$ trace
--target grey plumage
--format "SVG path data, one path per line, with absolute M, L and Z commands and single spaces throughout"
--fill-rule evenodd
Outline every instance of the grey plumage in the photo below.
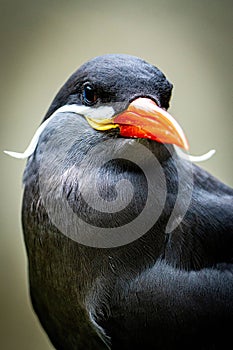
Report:
M 135 140 L 120 138 L 117 130 L 102 132 L 92 129 L 83 117 L 66 113 L 53 119 L 41 135 L 36 150 L 28 161 L 24 176 L 25 187 L 22 212 L 23 226 L 29 263 L 29 275 L 32 303 L 41 323 L 56 349 L 133 349 L 137 347 L 149 349 L 221 349 L 230 341 L 233 316 L 233 268 L 232 261 L 233 251 L 232 190 L 200 168 L 181 159 L 176 155 L 172 145 L 167 147 L 154 141 L 141 139 Z M 129 205 L 118 213 L 103 213 L 86 205 L 79 187 L 91 188 L 90 174 L 80 166 L 88 151 L 100 143 L 110 140 L 112 146 L 109 151 L 112 155 L 138 142 L 148 148 L 159 161 L 165 175 L 167 190 L 164 207 L 156 223 L 143 236 L 129 244 L 113 248 L 93 248 L 78 243 L 66 236 L 54 225 L 46 210 L 46 200 L 54 202 L 53 208 L 59 209 L 59 196 L 64 196 L 75 215 L 94 226 L 111 228 L 121 226 L 137 217 L 145 205 L 148 188 L 148 184 L 141 168 L 129 161 L 120 158 L 104 163 L 107 154 L 103 153 L 103 164 L 96 177 L 99 192 L 105 200 L 111 202 L 117 196 L 116 184 L 124 178 L 132 183 L 135 190 L 133 198 Z M 56 96 L 45 118 L 64 104 L 82 104 L 81 89 L 83 82 L 90 81 L 95 85 L 100 96 L 99 105 L 119 102 L 118 108 L 124 108 L 129 101 L 139 96 L 148 96 L 161 106 L 168 109 L 172 86 L 158 69 L 134 57 L 122 55 L 108 55 L 93 60 L 81 67 L 68 81 Z M 175 159 L 186 174 L 193 173 L 193 185 L 191 203 L 183 220 L 173 232 L 166 234 L 166 226 L 175 203 L 178 189 L 178 177 Z M 69 143 L 72 134 L 76 140 L 65 157 L 57 162 L 58 157 Z M 162 185 L 162 177 L 156 177 L 155 205 L 159 205 L 161 197 L 156 195 Z M 43 198 L 40 190 L 45 182 L 45 190 Z

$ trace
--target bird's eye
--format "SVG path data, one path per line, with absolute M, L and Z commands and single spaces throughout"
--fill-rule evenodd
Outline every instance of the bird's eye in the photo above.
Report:
M 97 99 L 97 95 L 95 90 L 92 85 L 88 84 L 86 84 L 83 89 L 83 103 L 89 106 L 93 105 L 96 101 Z

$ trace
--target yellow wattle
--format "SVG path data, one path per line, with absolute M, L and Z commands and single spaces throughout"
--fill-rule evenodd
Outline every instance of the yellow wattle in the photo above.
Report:
M 92 128 L 97 129 L 95 130 L 103 131 L 108 130 L 110 129 L 119 127 L 119 125 L 118 124 L 114 124 L 110 121 L 112 120 L 106 119 L 96 120 L 86 117 L 86 119 Z

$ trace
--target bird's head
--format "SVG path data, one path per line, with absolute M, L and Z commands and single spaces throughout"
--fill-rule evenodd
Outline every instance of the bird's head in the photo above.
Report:
M 59 91 L 46 115 L 44 120 L 50 117 L 53 113 L 61 108 L 61 112 L 74 112 L 86 119 L 89 125 L 94 129 L 103 132 L 110 130 L 115 134 L 122 137 L 133 138 L 142 138 L 154 140 L 161 143 L 174 144 L 186 150 L 188 149 L 188 143 L 183 131 L 177 122 L 167 111 L 172 89 L 172 85 L 158 68 L 136 57 L 127 55 L 105 55 L 94 58 L 83 65 L 73 74 Z

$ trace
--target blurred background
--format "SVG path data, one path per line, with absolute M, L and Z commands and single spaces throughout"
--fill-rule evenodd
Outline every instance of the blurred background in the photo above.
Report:
M 35 130 L 41 121 L 55 94 L 71 73 L 85 61 L 95 56 L 107 53 L 126 53 L 139 56 L 160 68 L 174 85 L 170 112 L 180 122 L 188 137 L 192 154 L 201 154 L 212 148 L 217 150 L 216 156 L 200 165 L 229 185 L 233 186 L 232 165 L 233 140 L 232 135 L 233 124 L 232 115 L 232 18 L 233 2 L 229 0 L 128 0 L 120 1 L 39 0 L 0 0 L 0 22 L 1 52 L 0 119 L 1 123 L 0 152 L 1 169 L 0 266 L 1 279 L 0 298 L 0 348 L 6 350 L 20 349 L 27 350 L 48 350 L 52 348 L 47 337 L 41 328 L 32 310 L 28 295 L 27 264 L 20 219 L 21 202 L 23 189 L 21 180 L 25 162 L 8 157 L 2 153 L 3 149 L 20 151 L 24 151 Z

